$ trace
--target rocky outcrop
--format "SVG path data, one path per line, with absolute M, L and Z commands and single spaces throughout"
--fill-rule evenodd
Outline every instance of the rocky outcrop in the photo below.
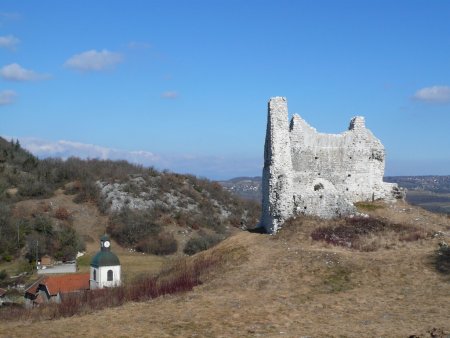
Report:
M 267 126 L 264 155 L 262 211 L 261 224 L 270 233 L 275 232 L 287 218 L 300 214 L 314 215 L 324 218 L 330 218 L 352 214 L 356 212 L 353 202 L 368 201 L 381 199 L 393 201 L 397 198 L 403 198 L 404 194 L 396 184 L 383 182 L 385 154 L 383 145 L 365 126 L 365 118 L 358 116 L 353 118 L 347 131 L 340 134 L 327 134 L 319 133 L 298 115 L 294 115 L 289 123 L 286 97 L 274 97 L 269 101 Z

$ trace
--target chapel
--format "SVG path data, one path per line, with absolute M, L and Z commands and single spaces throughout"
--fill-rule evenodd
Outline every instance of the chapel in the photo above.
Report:
M 90 266 L 90 290 L 105 288 L 103 287 L 115 287 L 121 285 L 121 266 L 118 258 L 111 250 L 111 243 L 108 235 L 103 235 L 100 240 L 100 250 L 92 259 Z

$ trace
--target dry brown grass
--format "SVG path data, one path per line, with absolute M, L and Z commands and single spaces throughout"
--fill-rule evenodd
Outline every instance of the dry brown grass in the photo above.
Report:
M 222 255 L 226 262 L 222 267 L 212 270 L 202 285 L 187 293 L 162 297 L 143 303 L 132 303 L 82 316 L 62 319 L 46 323 L 44 330 L 41 322 L 18 322 L 0 323 L 0 335 L 13 337 L 34 336 L 59 337 L 87 337 L 99 335 L 115 337 L 143 336 L 148 337 L 297 337 L 303 336 L 320 337 L 406 337 L 412 335 L 430 336 L 430 331 L 450 333 L 449 311 L 450 297 L 450 283 L 442 273 L 437 270 L 432 259 L 442 238 L 432 237 L 413 242 L 406 242 L 388 249 L 381 246 L 376 252 L 363 252 L 315 241 L 309 237 L 313 229 L 327 224 L 311 217 L 289 224 L 274 236 L 246 233 L 239 233 L 200 255 Z M 427 232 L 442 231 L 445 240 L 449 240 L 450 219 L 431 214 L 402 203 L 370 211 L 373 216 L 417 226 Z

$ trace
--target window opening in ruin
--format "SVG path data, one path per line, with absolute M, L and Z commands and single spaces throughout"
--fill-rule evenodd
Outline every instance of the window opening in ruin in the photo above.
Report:
M 351 174 L 348 174 L 348 177 L 351 177 Z
M 323 184 L 321 183 L 317 183 L 319 184 L 314 185 L 314 191 L 316 191 L 324 188 Z
M 319 157 L 315 156 L 315 160 L 319 159 L 317 158 Z

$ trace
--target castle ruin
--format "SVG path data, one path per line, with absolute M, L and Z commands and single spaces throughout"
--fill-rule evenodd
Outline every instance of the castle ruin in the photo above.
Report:
M 358 116 L 353 118 L 347 131 L 340 134 L 329 134 L 319 133 L 298 115 L 294 114 L 289 124 L 286 97 L 275 97 L 270 99 L 268 106 L 268 115 L 264 154 L 262 213 L 260 225 L 264 227 L 268 233 L 275 233 L 287 218 L 297 215 L 314 215 L 323 218 L 330 218 L 349 215 L 356 213 L 355 202 L 383 199 L 391 201 L 404 196 L 397 185 L 383 182 L 385 163 L 385 154 L 383 145 L 365 126 L 365 118 Z

